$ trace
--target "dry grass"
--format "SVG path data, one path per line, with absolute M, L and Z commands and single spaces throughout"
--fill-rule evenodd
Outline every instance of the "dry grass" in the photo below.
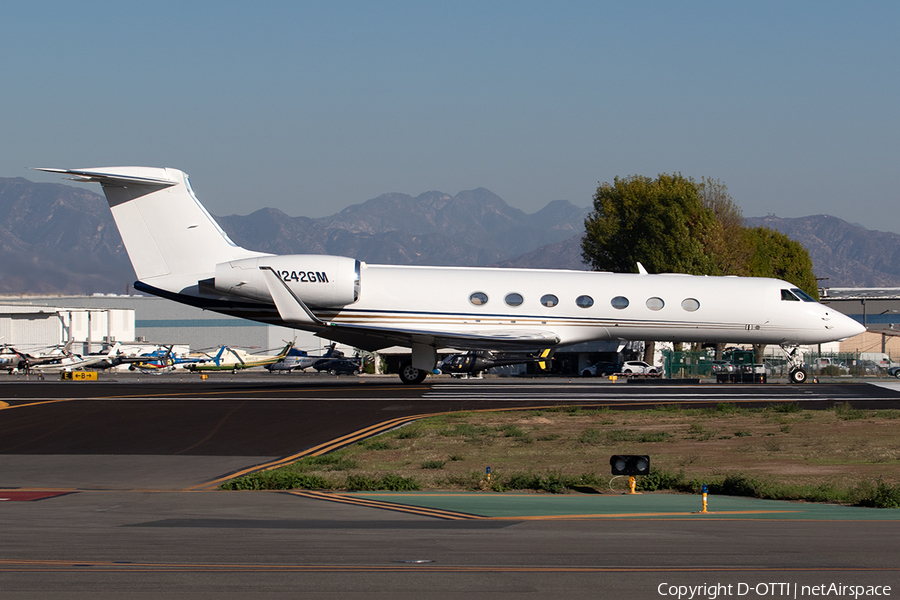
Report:
M 860 411 L 843 407 L 821 411 L 796 410 L 796 404 L 749 411 L 725 404 L 717 409 L 650 410 L 644 411 L 588 410 L 573 408 L 537 411 L 458 413 L 423 420 L 341 450 L 320 463 L 297 465 L 304 472 L 334 479 L 348 475 L 375 477 L 390 474 L 413 478 L 425 489 L 470 489 L 490 465 L 493 473 L 553 473 L 569 476 L 593 475 L 609 479 L 609 457 L 613 454 L 648 454 L 654 471 L 683 472 L 688 480 L 739 473 L 777 483 L 847 487 L 880 478 L 893 485 L 900 482 L 900 410 Z

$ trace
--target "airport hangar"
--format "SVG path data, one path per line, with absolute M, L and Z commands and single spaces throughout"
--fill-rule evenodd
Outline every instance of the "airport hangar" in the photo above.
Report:
M 208 351 L 226 345 L 244 349 L 252 353 L 269 353 L 282 347 L 286 341 L 295 339 L 295 346 L 312 354 L 322 354 L 329 342 L 307 332 L 250 321 L 199 309 L 158 297 L 135 295 L 96 294 L 88 296 L 0 296 L 0 343 L 9 344 L 24 351 L 35 351 L 63 344 L 70 334 L 75 343 L 73 350 L 80 353 L 97 352 L 103 349 L 107 341 L 150 346 L 174 344 L 192 351 Z M 827 288 L 820 290 L 821 301 L 867 326 L 870 331 L 840 343 L 839 352 L 881 352 L 900 357 L 900 288 Z M 627 359 L 640 358 L 641 342 L 627 344 L 613 341 L 588 343 L 567 348 L 556 354 L 557 370 L 573 374 L 600 360 L 615 360 L 616 352 L 622 352 Z M 380 352 L 390 371 L 396 371 L 401 361 L 410 354 L 407 348 L 393 347 Z M 352 355 L 355 349 L 339 346 L 346 355 Z

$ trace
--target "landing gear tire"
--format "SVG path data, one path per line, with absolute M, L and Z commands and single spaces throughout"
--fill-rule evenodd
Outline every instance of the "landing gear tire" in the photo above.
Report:
M 807 378 L 807 375 L 804 370 L 800 369 L 792 369 L 789 374 L 789 378 L 791 383 L 795 383 L 799 384 L 805 382 Z
M 405 384 L 418 384 L 423 382 L 427 375 L 426 371 L 414 368 L 410 363 L 406 363 L 401 366 L 399 374 L 401 381 Z

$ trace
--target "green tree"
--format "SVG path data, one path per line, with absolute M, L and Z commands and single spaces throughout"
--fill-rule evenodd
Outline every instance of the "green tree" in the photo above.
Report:
M 747 267 L 747 274 L 756 277 L 771 277 L 784 280 L 792 283 L 814 298 L 818 299 L 818 288 L 809 254 L 804 246 L 781 233 L 764 227 L 755 227 L 744 230 L 744 239 L 751 252 Z
M 720 180 L 703 177 L 698 185 L 698 191 L 702 205 L 713 212 L 717 225 L 708 247 L 712 259 L 716 266 L 717 275 L 746 275 L 748 262 L 752 252 L 744 237 L 745 221 L 741 210 L 728 193 L 727 188 Z
M 594 196 L 592 213 L 585 220 L 586 231 L 582 242 L 583 260 L 594 269 L 621 272 L 635 272 L 639 261 L 651 272 L 672 272 L 696 274 L 716 274 L 717 268 L 708 250 L 716 233 L 717 225 L 712 211 L 702 206 L 697 185 L 694 181 L 679 174 L 660 174 L 656 180 L 636 175 L 626 178 L 615 178 L 613 184 L 600 183 Z

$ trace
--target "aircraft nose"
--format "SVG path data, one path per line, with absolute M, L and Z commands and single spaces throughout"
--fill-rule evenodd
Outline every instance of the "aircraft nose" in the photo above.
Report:
M 834 333 L 839 336 L 840 341 L 860 334 L 867 330 L 865 326 L 850 317 L 840 313 L 837 313 L 832 316 L 834 329 Z

